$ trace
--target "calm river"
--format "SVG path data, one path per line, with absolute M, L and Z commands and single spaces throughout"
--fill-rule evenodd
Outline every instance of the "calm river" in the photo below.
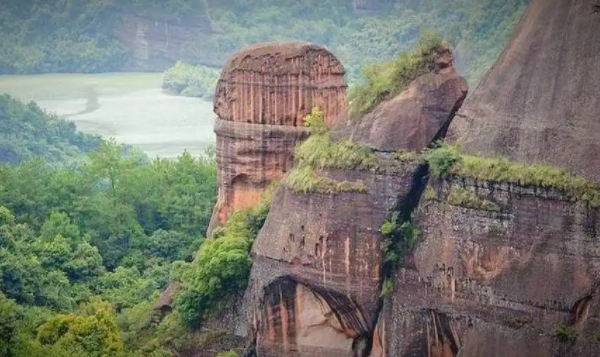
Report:
M 215 116 L 212 111 L 212 103 L 198 99 L 172 96 L 162 93 L 160 88 L 162 73 L 116 73 L 87 75 L 75 74 L 61 74 L 26 76 L 0 76 L 0 93 L 7 93 L 25 101 L 34 100 L 43 108 L 75 123 L 82 132 L 116 138 L 118 142 L 130 144 L 139 147 L 152 157 L 176 157 L 186 150 L 194 154 L 199 154 L 209 145 L 214 144 L 213 122 Z

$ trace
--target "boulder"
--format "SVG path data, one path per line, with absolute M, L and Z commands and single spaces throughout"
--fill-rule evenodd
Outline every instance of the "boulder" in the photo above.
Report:
M 336 131 L 341 131 L 341 136 L 349 136 L 353 141 L 371 146 L 374 150 L 383 151 L 412 150 L 420 150 L 426 147 L 435 140 L 444 136 L 450 122 L 467 95 L 468 85 L 465 79 L 460 76 L 453 65 L 452 54 L 449 48 L 443 47 L 438 51 L 434 71 L 421 76 L 409 84 L 407 88 L 395 97 L 380 104 L 371 112 L 358 119 L 347 120 L 344 114 L 338 119 L 341 123 L 336 126 Z

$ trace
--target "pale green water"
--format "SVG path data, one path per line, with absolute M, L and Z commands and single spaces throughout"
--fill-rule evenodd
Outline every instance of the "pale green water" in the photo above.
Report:
M 76 74 L 60 74 L 25 76 L 0 76 L 0 93 L 7 93 L 25 101 L 34 100 L 44 109 L 74 122 L 82 132 L 101 135 L 105 137 L 114 137 L 117 141 L 139 147 L 152 157 L 174 157 L 187 150 L 194 154 L 198 154 L 215 141 L 213 130 L 214 115 L 211 102 L 198 99 L 172 96 L 162 93 L 160 86 L 163 74 L 155 73 L 117 73 L 88 75 Z

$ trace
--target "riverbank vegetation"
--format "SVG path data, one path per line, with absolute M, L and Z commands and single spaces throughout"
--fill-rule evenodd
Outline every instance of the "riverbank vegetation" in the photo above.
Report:
M 212 100 L 219 75 L 219 70 L 199 65 L 193 65 L 179 61 L 172 67 L 166 70 L 163 77 L 162 89 L 169 93 L 185 96 L 202 98 L 206 100 Z
M 0 163 L 16 164 L 36 158 L 42 158 L 50 165 L 70 165 L 80 159 L 82 154 L 98 148 L 102 140 L 97 136 L 83 134 L 77 131 L 74 123 L 63 120 L 54 115 L 45 112 L 33 102 L 26 104 L 7 95 L 0 95 L 0 146 Z
M 213 32 L 189 39 L 185 45 L 192 54 L 187 59 L 197 64 L 213 65 L 223 62 L 229 54 L 249 44 L 275 40 L 303 40 L 323 45 L 331 49 L 344 63 L 351 83 L 359 78 L 361 68 L 368 63 L 376 63 L 391 59 L 414 45 L 419 33 L 429 29 L 437 31 L 448 41 L 455 52 L 457 65 L 460 71 L 472 84 L 476 83 L 497 57 L 505 42 L 509 37 L 528 0 L 509 0 L 500 2 L 492 0 L 464 0 L 442 3 L 438 0 L 394 0 L 366 3 L 365 7 L 356 7 L 353 0 L 309 0 L 295 1 L 267 0 L 257 3 L 244 0 L 171 0 L 160 2 L 149 0 L 123 2 L 112 0 L 93 0 L 85 3 L 72 0 L 30 1 L 28 6 L 23 6 L 21 0 L 6 0 L 0 13 L 0 73 L 95 72 L 118 71 L 133 57 L 126 49 L 120 32 L 125 16 L 132 14 L 157 21 L 198 26 L 208 21 Z

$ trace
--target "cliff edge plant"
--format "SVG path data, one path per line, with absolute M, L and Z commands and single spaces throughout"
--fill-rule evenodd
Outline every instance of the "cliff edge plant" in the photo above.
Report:
M 372 168 L 378 166 L 378 159 L 372 152 L 371 148 L 367 146 L 354 143 L 348 139 L 341 140 L 336 142 L 331 139 L 323 117 L 323 112 L 317 108 L 313 108 L 312 112 L 305 117 L 304 121 L 310 132 L 310 137 L 306 140 L 298 145 L 295 151 L 295 157 L 299 164 L 309 166 L 316 169 L 329 168 L 351 169 L 358 168 Z
M 470 178 L 478 180 L 497 182 L 503 182 L 525 186 L 557 189 L 570 199 L 585 202 L 592 207 L 600 207 L 600 187 L 580 176 L 574 175 L 565 169 L 545 164 L 525 164 L 514 162 L 506 158 L 499 157 L 493 158 L 476 156 L 464 154 L 458 146 L 441 143 L 424 153 L 424 160 L 429 164 L 431 176 L 438 177 L 449 177 L 453 176 Z
M 417 77 L 434 69 L 437 52 L 447 45 L 442 39 L 440 35 L 433 31 L 422 34 L 414 49 L 399 54 L 395 59 L 377 64 L 369 64 L 362 69 L 362 78 L 349 93 L 350 111 L 351 117 L 359 117 L 371 111 L 380 103 L 398 95 Z
M 384 238 L 380 246 L 384 256 L 384 263 L 387 264 L 393 272 L 404 263 L 404 257 L 415 245 L 421 233 L 417 226 L 415 225 L 409 220 L 402 222 L 399 212 L 394 212 L 391 218 L 384 223 L 380 230 L 384 237 Z
M 317 171 L 326 168 L 348 169 L 363 168 L 372 168 L 378 166 L 378 160 L 369 147 L 356 144 L 347 139 L 336 142 L 332 141 L 323 118 L 323 112 L 317 108 L 313 108 L 312 112 L 305 119 L 305 124 L 309 129 L 310 135 L 308 139 L 298 145 L 295 151 L 295 157 L 297 164 L 285 181 L 286 185 L 297 192 L 307 193 L 311 192 L 328 193 L 353 192 L 366 192 L 367 188 L 362 181 L 339 181 L 319 175 Z
M 450 205 L 459 206 L 467 208 L 487 211 L 492 212 L 501 212 L 501 207 L 496 203 L 481 197 L 474 192 L 466 188 L 460 187 L 452 186 L 448 195 L 447 201 Z

